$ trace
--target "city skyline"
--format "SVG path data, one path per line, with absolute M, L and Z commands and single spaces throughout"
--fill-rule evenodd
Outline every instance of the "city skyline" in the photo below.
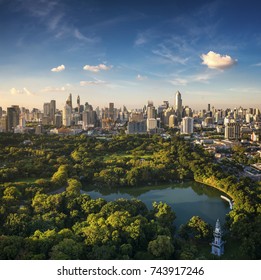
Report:
M 113 101 L 116 107 L 126 106 L 130 109 L 140 108 L 150 100 L 156 105 L 162 104 L 163 100 L 168 100 L 173 107 L 175 94 L 179 90 L 182 94 L 182 105 L 198 110 L 206 108 L 209 103 L 217 108 L 251 107 L 261 108 L 261 83 L 260 79 L 261 65 L 260 49 L 261 45 L 261 33 L 258 28 L 261 22 L 258 11 L 258 1 L 250 1 L 251 5 L 245 5 L 245 1 L 187 1 L 163 1 L 162 6 L 156 1 L 133 1 L 129 3 L 121 1 L 78 1 L 74 2 L 55 0 L 36 0 L 12 1 L 0 0 L 1 23 L 0 28 L 1 39 L 0 88 L 1 107 L 4 109 L 12 105 L 42 109 L 43 104 L 53 99 L 57 100 L 57 108 L 62 109 L 69 94 L 73 94 L 73 102 L 76 107 L 76 97 L 80 95 L 82 103 L 88 102 L 94 106 L 103 107 Z

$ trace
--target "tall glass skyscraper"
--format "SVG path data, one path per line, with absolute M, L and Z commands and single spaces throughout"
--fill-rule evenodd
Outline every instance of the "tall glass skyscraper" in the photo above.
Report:
M 176 106 L 175 108 L 178 120 L 179 122 L 182 118 L 182 103 L 181 94 L 178 90 L 177 92 L 176 95 Z

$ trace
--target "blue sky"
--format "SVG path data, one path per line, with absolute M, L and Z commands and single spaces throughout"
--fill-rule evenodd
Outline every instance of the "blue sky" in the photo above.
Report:
M 0 104 L 3 108 L 15 104 L 29 108 L 42 108 L 43 103 L 56 98 L 58 107 L 62 108 L 69 93 L 73 94 L 74 106 L 79 93 L 82 103 L 88 102 L 94 106 L 107 106 L 109 102 L 114 102 L 116 107 L 139 108 L 151 100 L 158 106 L 167 99 L 173 106 L 176 90 L 182 93 L 183 105 L 187 105 L 194 109 L 205 109 L 209 103 L 216 108 L 233 108 L 237 106 L 261 108 L 261 20 L 259 6 L 259 1 L 247 1 L 233 0 L 229 1 L 181 0 L 141 1 L 91 0 L 0 0 Z

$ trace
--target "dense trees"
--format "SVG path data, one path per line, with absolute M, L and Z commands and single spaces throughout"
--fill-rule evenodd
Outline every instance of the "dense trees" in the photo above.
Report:
M 227 236 L 240 244 L 240 258 L 260 258 L 261 244 L 258 234 L 261 226 L 261 191 L 260 184 L 242 176 L 242 166 L 238 163 L 247 163 L 243 147 L 233 147 L 233 159 L 216 162 L 213 156 L 200 147 L 175 136 L 167 140 L 157 135 L 122 135 L 101 139 L 84 136 L 44 136 L 12 134 L 1 134 L 0 143 L 0 259 L 70 259 L 85 258 L 89 259 L 114 258 L 134 259 L 145 258 L 179 258 L 190 259 L 199 257 L 199 243 L 208 243 L 211 238 L 212 230 L 200 217 L 193 217 L 175 233 L 173 226 L 175 215 L 167 204 L 163 202 L 153 204 L 152 210 L 148 210 L 142 202 L 135 200 L 131 201 L 122 199 L 110 203 L 102 199 L 93 200 L 87 194 L 81 194 L 82 185 L 104 189 L 125 186 L 137 188 L 141 185 L 192 179 L 217 188 L 228 194 L 235 202 L 233 211 L 230 212 L 226 226 Z M 73 249 L 68 252 L 68 247 Z
M 31 201 L 30 209 L 28 209 L 30 215 L 22 212 L 8 214 L 4 219 L 0 240 L 0 259 L 98 259 L 123 258 L 128 259 L 140 254 L 148 254 L 151 258 L 156 257 L 162 257 L 167 258 L 171 257 L 174 251 L 172 243 L 172 225 L 155 221 L 160 216 L 158 212 L 149 211 L 141 201 L 120 199 L 114 202 L 107 202 L 101 199 L 92 200 L 88 195 L 76 193 L 72 190 L 72 186 L 76 191 L 79 184 L 71 179 L 67 190 L 62 193 L 49 195 L 37 192 Z M 173 222 L 174 213 L 166 206 L 167 211 L 162 211 L 171 217 Z M 164 239 L 159 234 L 159 228 L 165 232 Z M 161 244 L 165 245 L 167 250 L 162 251 Z M 75 211 L 80 215 L 75 215 Z

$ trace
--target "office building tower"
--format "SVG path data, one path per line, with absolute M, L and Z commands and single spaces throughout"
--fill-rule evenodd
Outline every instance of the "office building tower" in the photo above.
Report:
M 1 118 L 3 114 L 2 107 L 0 107 L 0 118 Z
M 97 115 L 95 109 L 94 111 L 92 105 L 85 103 L 85 110 L 82 114 L 82 128 L 85 129 L 92 128 L 96 126 L 97 120 Z
M 184 117 L 182 120 L 182 127 L 181 132 L 184 134 L 189 134 L 193 133 L 193 125 L 194 121 L 193 118 L 189 117 Z
M 60 128 L 62 125 L 62 115 L 60 113 L 56 113 L 55 116 L 55 120 L 54 124 L 56 128 Z
M 44 133 L 44 128 L 42 124 L 40 124 L 36 126 L 35 130 L 35 134 L 39 135 Z
M 214 122 L 214 121 L 213 117 L 206 117 L 204 121 L 205 122 L 203 122 L 205 127 L 209 127 L 213 126 Z
M 17 105 L 13 105 L 12 107 L 8 107 L 7 110 L 7 131 L 9 132 L 13 131 L 16 126 L 19 125 L 19 117 L 20 113 L 19 106 Z
M 81 109 L 80 101 L 80 97 L 78 94 L 77 99 L 77 110 L 79 114 L 80 112 L 80 107 Z
M 132 111 L 129 117 L 129 121 L 132 122 L 138 122 L 144 120 L 144 117 L 143 112 L 138 112 L 134 111 L 133 113 Z
M 48 116 L 49 118 L 50 114 L 50 103 L 44 103 L 43 107 L 43 111 L 44 117 L 47 117 Z
M 71 106 L 70 106 L 67 104 L 66 104 L 63 109 L 63 126 L 69 126 L 71 125 L 72 117 L 72 110 Z
M 155 130 L 157 127 L 157 120 L 154 118 L 147 118 L 147 131 Z
M 25 128 L 26 124 L 26 121 L 24 116 L 20 116 L 19 122 L 19 126 L 23 128 Z
M 50 105 L 50 117 L 52 124 L 55 124 L 55 120 L 56 108 L 56 102 L 55 100 L 51 100 Z
M 210 109 L 210 104 L 208 104 L 207 112 L 208 111 L 209 113 Z
M 178 91 L 177 90 L 176 97 L 176 104 L 175 108 L 177 117 L 178 117 L 178 121 L 180 121 L 182 118 L 182 104 L 181 93 Z
M 109 103 L 108 114 L 108 118 L 112 120 L 114 120 L 114 103 Z
M 66 102 L 67 105 L 71 107 L 72 110 L 72 94 L 70 93 L 68 98 Z
M 127 129 L 126 133 L 129 134 L 142 134 L 147 133 L 147 122 L 145 119 L 141 121 L 132 121 L 128 122 Z
M 230 120 L 229 122 L 225 124 L 225 139 L 232 140 L 238 140 L 240 137 L 240 123 L 235 121 L 236 120 Z
M 176 116 L 173 114 L 169 116 L 169 124 L 168 124 L 170 128 L 173 128 L 178 125 L 178 123 L 177 116 Z
M 7 132 L 7 115 L 5 115 L 1 117 L 0 120 L 0 132 Z
M 175 112 L 173 108 L 171 107 L 167 108 L 165 111 L 164 109 L 163 120 L 164 125 L 170 126 L 169 125 L 169 120 L 170 116 L 174 114 Z
M 153 102 L 151 101 L 149 101 L 147 107 L 147 119 L 150 119 L 154 118 L 155 120 L 156 116 L 156 110 L 154 105 L 153 107 Z
M 192 114 L 192 109 L 190 107 L 186 106 L 185 107 L 183 111 L 183 115 L 185 116 L 192 117 L 193 113 Z

